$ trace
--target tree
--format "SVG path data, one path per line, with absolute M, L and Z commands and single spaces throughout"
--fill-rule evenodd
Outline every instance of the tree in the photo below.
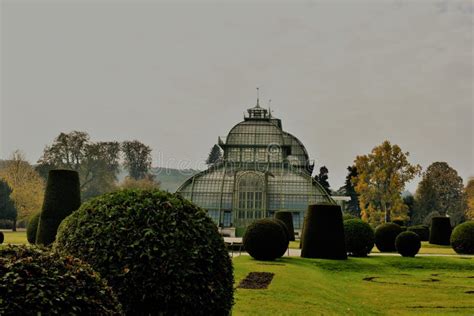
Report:
M 127 176 L 119 186 L 119 189 L 159 189 L 160 185 L 158 181 L 156 181 L 152 175 L 147 175 L 145 178 L 137 180 L 133 178 Z
M 136 180 L 142 179 L 146 177 L 150 170 L 152 161 L 151 154 L 151 148 L 136 140 L 132 141 L 127 141 L 123 142 L 121 146 L 124 157 L 124 164 L 129 172 L 130 177 Z
M 343 194 L 350 197 L 351 199 L 346 206 L 346 211 L 355 216 L 360 218 L 360 210 L 358 194 L 355 190 L 353 183 L 353 179 L 358 176 L 357 168 L 354 166 L 347 166 L 348 173 L 346 177 L 345 183 L 341 190 Z
M 466 219 L 473 220 L 474 220 L 474 178 L 470 178 L 467 184 L 465 189 L 467 200 Z
M 67 134 L 62 132 L 54 141 L 52 145 L 45 148 L 43 155 L 38 162 L 37 169 L 46 180 L 49 170 L 56 169 L 65 169 L 77 171 L 80 178 L 82 197 L 86 199 L 114 190 L 117 174 L 119 170 L 120 146 L 119 142 L 91 142 L 88 133 L 78 131 L 74 131 Z
M 355 190 L 359 195 L 359 201 L 362 218 L 363 219 L 373 224 L 378 224 L 384 222 L 390 222 L 392 218 L 407 219 L 408 208 L 404 203 L 401 194 L 405 187 L 405 184 L 421 172 L 421 166 L 410 164 L 407 159 L 409 152 L 403 153 L 401 149 L 398 145 L 391 145 L 389 141 L 384 141 L 382 144 L 374 148 L 370 154 L 356 157 L 355 164 L 358 174 L 354 179 Z
M 430 212 L 437 212 L 442 216 L 450 216 L 453 223 L 458 224 L 464 220 L 465 212 L 467 207 L 466 200 L 462 178 L 458 174 L 456 170 L 451 167 L 445 162 L 433 162 L 423 174 L 423 177 L 418 186 L 416 193 L 417 217 L 417 221 L 422 221 Z
M 41 207 L 43 202 L 44 188 L 44 182 L 41 177 L 25 159 L 23 154 L 19 151 L 15 151 L 6 165 L 0 172 L 0 178 L 7 183 L 12 190 L 10 196 L 18 213 L 18 219 L 23 220 L 28 219 L 30 215 L 38 211 Z M 15 228 L 17 218 L 13 219 Z
M 408 207 L 408 211 L 407 214 L 409 219 L 410 217 L 411 222 L 413 222 L 412 219 L 414 218 L 416 210 L 415 209 L 415 199 L 413 195 L 409 192 L 407 194 L 403 196 L 403 203 Z
M 222 153 L 220 147 L 216 144 L 212 147 L 206 162 L 206 164 L 209 166 L 219 161 L 222 157 Z
M 328 169 L 326 166 L 322 166 L 318 175 L 317 175 L 313 178 L 323 187 L 326 192 L 330 195 L 332 194 L 328 180 Z
M 0 179 L 0 219 L 10 220 L 13 222 L 12 229 L 14 231 L 16 230 L 16 226 L 17 212 L 13 201 L 10 196 L 12 191 L 7 182 Z

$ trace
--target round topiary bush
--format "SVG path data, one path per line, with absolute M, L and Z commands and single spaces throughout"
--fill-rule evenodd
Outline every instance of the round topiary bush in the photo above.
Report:
M 302 238 L 303 238 L 301 257 L 306 258 L 339 259 L 347 259 L 347 254 L 345 244 L 344 229 L 341 210 L 340 206 L 331 204 L 318 204 L 314 205 L 309 205 L 305 218 L 304 229 Z
M 358 257 L 367 256 L 373 248 L 375 239 L 374 235 L 374 231 L 371 226 L 367 223 L 359 219 L 352 219 L 344 221 L 344 233 L 345 237 L 346 249 L 349 255 Z
M 292 212 L 286 211 L 279 211 L 275 213 L 275 219 L 281 220 L 286 225 L 289 235 L 289 240 L 291 241 L 295 241 L 295 235 L 293 221 L 293 217 Z
M 376 246 L 380 252 L 391 252 L 396 251 L 395 241 L 396 237 L 403 231 L 399 225 L 392 223 L 386 223 L 378 226 L 375 231 L 375 242 Z
M 243 240 L 244 248 L 249 254 L 249 255 L 258 260 L 262 260 L 267 261 L 274 260 L 283 256 L 288 248 L 289 244 L 289 239 L 285 230 L 286 226 L 277 222 L 277 220 L 269 219 L 262 219 L 254 222 L 247 227 Z
M 474 254 L 474 221 L 469 221 L 456 226 L 452 233 L 450 241 L 452 246 L 456 253 L 463 254 Z
M 412 226 L 407 228 L 407 231 L 411 231 L 417 233 L 420 238 L 421 241 L 427 241 L 429 240 L 430 230 L 428 226 L 424 225 L 415 225 L 417 226 Z
M 0 231 L 0 243 L 1 245 L 4 241 L 4 233 Z
M 273 220 L 284 230 L 286 238 L 287 238 L 289 242 L 290 240 L 290 234 L 288 228 L 285 223 L 281 220 L 274 218 Z
M 233 303 L 233 276 L 232 263 L 222 238 L 219 234 L 217 227 L 204 211 L 190 202 L 177 195 L 157 190 L 123 190 L 100 196 L 88 201 L 64 220 L 59 229 L 54 248 L 61 253 L 72 255 L 86 261 L 107 280 L 121 302 L 126 313 L 131 315 L 166 314 L 180 315 L 191 314 L 229 314 Z
M 450 245 L 451 229 L 451 225 L 449 217 L 443 217 L 439 216 L 437 217 L 433 217 L 432 220 L 430 235 L 429 242 L 430 244 L 445 245 Z
M 42 213 L 38 212 L 37 213 L 30 217 L 30 219 L 28 223 L 26 234 L 27 234 L 27 239 L 30 244 L 35 244 L 36 240 L 37 231 L 40 215 Z
M 36 243 L 43 245 L 49 245 L 53 243 L 56 237 L 57 231 L 60 224 L 64 219 L 81 205 L 79 178 L 77 171 L 67 170 L 51 170 L 49 173 L 45 193 L 43 207 L 40 217 L 37 230 Z
M 421 247 L 421 243 L 420 238 L 416 233 L 410 231 L 406 231 L 399 234 L 396 238 L 395 243 L 397 251 L 404 257 L 414 257 L 418 252 Z
M 119 302 L 104 280 L 100 279 L 98 274 L 92 270 L 90 266 L 75 258 L 68 256 L 63 256 L 32 247 L 18 246 L 9 246 L 0 250 L 0 315 L 122 315 L 123 313 Z

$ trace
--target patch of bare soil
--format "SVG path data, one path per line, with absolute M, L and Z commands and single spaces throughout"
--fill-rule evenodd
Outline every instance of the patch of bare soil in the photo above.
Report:
M 274 273 L 266 272 L 251 272 L 239 283 L 238 288 L 251 289 L 267 289 L 272 280 L 274 275 Z

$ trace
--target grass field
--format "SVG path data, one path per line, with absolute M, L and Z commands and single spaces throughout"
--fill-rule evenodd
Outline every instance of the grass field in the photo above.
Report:
M 2 230 L 2 231 L 4 234 L 4 244 L 10 244 L 8 243 L 15 244 L 26 244 L 27 242 L 26 235 L 26 231 L 20 231 L 12 232 L 11 230 L 5 231 L 7 230 Z
M 431 315 L 438 314 L 474 315 L 474 259 L 454 257 L 419 257 L 415 258 L 385 257 L 351 258 L 344 261 L 294 258 L 286 257 L 272 263 L 256 261 L 247 255 L 233 258 L 237 285 L 249 272 L 259 271 L 272 272 L 276 275 L 267 290 L 236 289 L 236 303 L 233 311 L 233 315 L 365 315 L 388 314 L 394 315 L 415 314 Z

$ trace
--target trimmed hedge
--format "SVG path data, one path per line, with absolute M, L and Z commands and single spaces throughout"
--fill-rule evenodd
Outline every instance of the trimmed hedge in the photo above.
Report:
M 414 257 L 418 252 L 421 247 L 421 243 L 420 238 L 416 233 L 410 231 L 406 231 L 399 234 L 396 238 L 395 243 L 398 254 L 399 253 L 404 257 Z
M 180 196 L 157 190 L 122 190 L 94 198 L 84 203 L 81 208 L 66 218 L 60 226 L 54 248 L 61 253 L 73 255 L 87 262 L 107 280 L 121 302 L 126 313 L 131 315 L 166 314 L 180 315 L 193 314 L 229 314 L 233 303 L 233 272 L 232 263 L 222 237 L 219 235 L 217 227 L 205 211 Z
M 430 235 L 429 242 L 430 244 L 445 245 L 450 245 L 451 229 L 451 225 L 449 217 L 437 216 L 439 217 L 433 217 L 432 220 Z
M 26 234 L 27 234 L 27 239 L 30 244 L 35 244 L 36 242 L 36 238 L 38 225 L 41 213 L 42 212 L 37 212 L 37 213 L 30 217 L 30 219 L 28 223 Z
M 285 224 L 281 221 L 272 219 L 260 219 L 249 225 L 243 238 L 243 244 L 245 249 L 249 254 L 249 255 L 258 260 L 269 261 L 274 260 L 283 256 L 288 248 L 289 244 L 289 239 L 287 233 Z
M 341 209 L 339 205 L 325 204 L 316 204 L 314 205 L 309 205 L 305 219 L 301 257 L 308 258 L 339 259 L 347 259 L 347 254 L 345 244 L 344 229 Z
M 374 231 L 371 226 L 367 223 L 359 219 L 352 219 L 344 221 L 344 230 L 346 249 L 349 255 L 359 257 L 363 257 L 370 253 L 374 245 L 375 236 L 374 235 Z
M 121 306 L 111 289 L 107 285 L 91 267 L 78 259 L 68 256 L 61 256 L 56 253 L 51 253 L 34 247 L 18 246 L 9 246 L 0 250 L 0 315 L 123 315 Z
M 64 219 L 81 205 L 79 177 L 77 171 L 68 170 L 49 170 L 43 206 L 38 225 L 36 239 L 36 243 L 47 246 L 53 243 L 56 237 L 57 231 L 60 224 Z
M 392 223 L 385 223 L 378 226 L 375 230 L 375 243 L 377 247 L 380 252 L 391 252 L 396 251 L 395 241 L 396 237 L 403 231 L 399 225 Z
M 4 233 L 0 231 L 0 243 L 1 245 L 4 241 Z
M 412 226 L 407 228 L 407 231 L 410 231 L 415 232 L 419 236 L 421 241 L 428 241 L 429 239 L 430 231 L 429 226 L 423 225 L 415 225 L 417 226 Z
M 455 227 L 451 236 L 450 240 L 452 247 L 457 253 L 462 254 L 474 254 L 474 221 L 470 221 L 461 224 Z
M 291 241 L 295 241 L 295 235 L 293 221 L 293 217 L 292 212 L 286 211 L 277 211 L 275 214 L 275 219 L 281 220 L 286 225 L 289 235 L 289 240 Z

